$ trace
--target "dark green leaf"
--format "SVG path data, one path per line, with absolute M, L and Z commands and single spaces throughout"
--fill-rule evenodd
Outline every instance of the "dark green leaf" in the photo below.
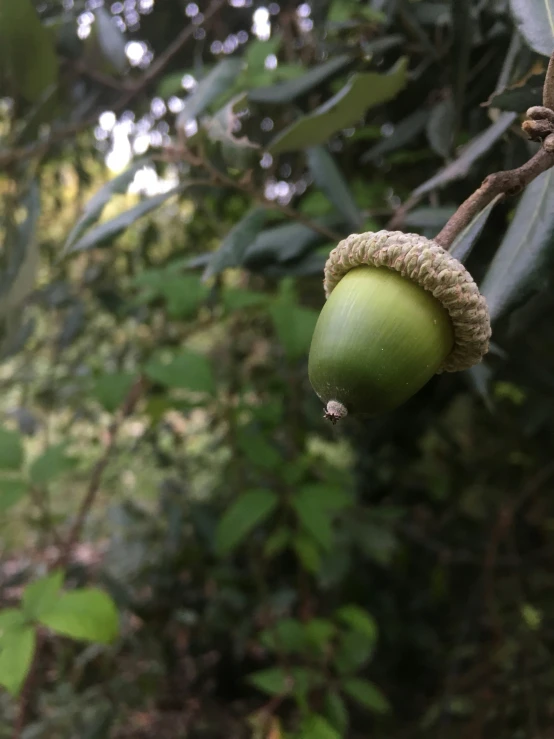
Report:
M 468 257 L 473 247 L 480 235 L 491 212 L 495 205 L 503 198 L 503 194 L 499 194 L 481 211 L 475 217 L 455 239 L 450 247 L 449 252 L 459 261 L 464 263 Z
M 550 169 L 539 176 L 526 188 L 517 207 L 511 223 L 484 279 L 481 290 L 487 301 L 492 321 L 496 319 L 516 300 L 526 291 L 533 276 L 540 268 L 547 253 L 551 246 L 554 229 L 554 170 Z
M 440 156 L 446 159 L 450 155 L 453 139 L 454 128 L 456 112 L 452 97 L 448 97 L 435 105 L 432 110 L 426 125 L 426 131 L 429 144 L 433 150 Z
M 134 379 L 134 375 L 127 373 L 112 373 L 97 377 L 92 388 L 92 395 L 108 412 L 113 413 L 120 406 L 127 395 L 130 389 Z
M 247 680 L 252 685 L 263 692 L 272 695 L 284 695 L 290 692 L 292 684 L 292 680 L 282 668 L 275 667 L 259 671 L 248 676 Z
M 297 620 L 292 618 L 286 618 L 281 620 L 272 628 L 265 631 L 262 635 L 262 643 L 270 649 L 279 653 L 288 654 L 293 654 L 302 652 L 305 646 L 306 642 L 303 625 Z
M 341 734 L 337 732 L 329 722 L 322 716 L 315 714 L 311 714 L 303 721 L 299 735 L 299 739 L 341 739 Z
M 182 184 L 166 192 L 146 198 L 130 209 L 88 231 L 83 237 L 68 247 L 66 243 L 65 253 L 84 251 L 100 245 L 110 239 L 110 243 L 118 235 L 132 225 L 139 219 L 158 208 L 170 198 L 181 192 L 188 185 Z
M 265 62 L 268 56 L 277 54 L 282 42 L 281 36 L 276 35 L 267 40 L 261 40 L 254 38 L 248 43 L 245 49 L 245 59 L 249 72 L 265 70 Z
M 342 686 L 345 693 L 350 697 L 361 705 L 376 713 L 383 714 L 390 712 L 390 706 L 384 695 L 372 682 L 359 678 L 354 677 L 345 680 Z
M 305 94 L 350 63 L 353 58 L 349 55 L 339 55 L 322 64 L 312 68 L 307 73 L 296 79 L 270 86 L 257 88 L 248 92 L 249 98 L 252 102 L 281 104 L 288 103 L 300 96 Z
M 0 685 L 4 686 L 11 695 L 17 696 L 24 682 L 33 659 L 36 642 L 35 628 L 29 626 L 10 629 L 8 638 L 0 643 Z
M 33 461 L 29 472 L 32 482 L 38 485 L 44 485 L 75 468 L 77 460 L 66 453 L 66 443 L 61 444 L 49 447 L 46 451 Z
M 317 497 L 311 494 L 307 494 L 301 490 L 292 498 L 292 505 L 304 530 L 316 541 L 319 546 L 325 550 L 329 550 L 333 542 L 333 533 L 331 525 L 331 514 L 318 502 Z
M 381 104 L 394 97 L 405 86 L 406 80 L 407 60 L 402 57 L 388 73 L 382 74 L 374 72 L 356 73 L 344 87 L 333 97 L 309 114 L 299 119 L 273 139 L 268 148 L 271 153 L 276 154 L 303 149 L 325 142 L 333 134 L 347 127 L 358 123 L 368 108 Z
M 371 643 L 375 644 L 378 632 L 376 623 L 373 617 L 361 607 L 354 605 L 345 605 L 339 609 L 336 613 L 338 619 L 355 631 L 366 636 Z
M 349 723 L 349 716 L 347 708 L 342 698 L 338 692 L 332 689 L 329 689 L 326 695 L 325 702 L 325 713 L 329 721 L 339 733 L 341 737 L 346 735 Z
M 247 250 L 252 244 L 262 229 L 266 219 L 267 211 L 261 208 L 256 208 L 249 211 L 231 230 L 225 238 L 219 250 L 214 254 L 204 272 L 204 279 L 208 279 L 229 267 L 235 267 L 242 264 Z
M 440 230 L 446 223 L 454 213 L 457 207 L 451 206 L 438 206 L 436 207 L 422 207 L 407 213 L 403 222 L 406 227 L 413 228 Z
M 283 527 L 273 532 L 266 541 L 264 547 L 264 555 L 269 558 L 271 558 L 283 552 L 289 545 L 292 537 L 292 533 L 290 529 Z
M 257 431 L 250 429 L 240 429 L 237 436 L 237 444 L 244 455 L 251 465 L 267 470 L 278 469 L 283 463 L 283 459 L 281 454 Z
M 27 585 L 23 593 L 22 604 L 23 611 L 26 617 L 31 620 L 36 620 L 40 618 L 41 614 L 48 611 L 54 606 L 60 591 L 63 584 L 64 574 L 60 569 Z
M 359 229 L 362 220 L 355 201 L 346 181 L 335 160 L 325 148 L 319 146 L 308 148 L 307 153 L 308 166 L 314 178 L 315 184 L 324 192 L 352 229 Z
M 38 618 L 41 624 L 58 634 L 81 640 L 103 643 L 110 643 L 116 638 L 119 628 L 119 616 L 115 605 L 110 597 L 104 592 L 95 588 L 87 588 L 68 592 L 61 593 L 53 604 L 47 609 L 41 612 Z
M 554 50 L 554 0 L 519 0 L 510 0 L 510 9 L 517 27 L 529 46 L 538 53 L 549 57 Z
M 226 554 L 236 548 L 253 529 L 268 518 L 276 508 L 279 501 L 277 495 L 269 490 L 256 489 L 245 492 L 234 501 L 223 515 L 218 525 L 216 536 L 216 548 L 220 554 Z
M 313 498 L 317 504 L 327 511 L 336 512 L 351 507 L 354 502 L 352 495 L 344 487 L 321 483 L 311 483 L 302 486 L 299 492 L 307 498 Z
M 545 74 L 542 72 L 539 74 L 533 74 L 526 79 L 492 94 L 486 104 L 491 107 L 507 111 L 513 111 L 519 113 L 525 113 L 527 109 L 533 106 L 542 104 L 542 97 Z
M 133 181 L 137 171 L 145 166 L 149 163 L 148 159 L 142 159 L 136 161 L 126 170 L 110 181 L 105 185 L 89 200 L 84 209 L 83 213 L 76 224 L 71 231 L 64 246 L 64 250 L 66 253 L 74 250 L 74 245 L 80 238 L 85 231 L 98 221 L 102 213 L 105 206 L 115 194 L 122 194 L 126 192 L 130 183 Z
M 0 76 L 7 78 L 11 94 L 16 97 L 20 95 L 30 102 L 37 101 L 58 78 L 58 61 L 54 43 L 54 37 L 42 23 L 31 0 L 3 0 L 0 4 Z
M 321 557 L 318 548 L 311 537 L 303 533 L 301 533 L 294 538 L 293 547 L 300 562 L 303 568 L 309 572 L 315 574 L 319 571 L 321 564 Z
M 20 304 L 26 299 L 33 289 L 39 264 L 39 240 L 36 235 L 36 229 L 40 212 L 40 192 L 37 180 L 33 180 L 28 188 L 20 198 L 18 205 L 25 214 L 23 221 L 16 223 L 11 223 L 10 227 L 6 228 L 3 243 L 4 267 L 0 276 L 0 315 L 5 316 L 8 321 L 12 321 L 18 329 L 21 316 Z
M 252 244 L 248 247 L 244 256 L 244 264 L 248 267 L 254 267 L 273 262 L 285 262 L 300 257 L 316 244 L 322 242 L 322 236 L 311 228 L 300 223 L 289 223 L 261 231 Z M 319 225 L 331 227 L 338 224 L 338 219 L 335 215 L 312 219 Z
M 19 502 L 27 495 L 29 488 L 29 484 L 24 480 L 17 478 L 0 478 L 0 512 L 3 512 Z
M 182 388 L 195 392 L 211 394 L 215 392 L 215 379 L 210 361 L 205 357 L 185 349 L 167 362 L 154 359 L 147 364 L 145 370 L 146 375 L 156 382 L 171 388 Z
M 18 470 L 22 466 L 24 457 L 24 451 L 21 437 L 19 433 L 5 429 L 0 427 L 0 470 Z
M 185 108 L 178 114 L 176 126 L 179 130 L 184 127 L 188 121 L 196 118 L 203 113 L 217 98 L 230 89 L 242 67 L 243 61 L 235 58 L 221 60 L 196 86 L 189 96 L 185 100 Z
M 112 16 L 103 6 L 94 11 L 98 42 L 103 55 L 105 58 L 116 71 L 121 74 L 126 71 L 128 64 L 125 48 L 126 43 L 125 38 L 119 29 L 115 24 Z
M 371 657 L 374 651 L 374 639 L 359 631 L 352 630 L 343 632 L 340 637 L 338 646 L 335 655 L 335 668 L 342 674 L 354 673 L 367 663 Z
M 503 113 L 493 124 L 464 147 L 457 158 L 412 192 L 414 197 L 420 197 L 433 190 L 443 186 L 455 180 L 464 178 L 469 172 L 471 167 L 477 160 L 491 149 L 513 123 L 516 117 L 516 113 Z
M 425 128 L 431 111 L 424 109 L 419 109 L 394 125 L 394 127 L 390 135 L 382 138 L 360 158 L 363 163 L 374 160 L 388 153 L 396 150 L 404 146 L 414 140 Z

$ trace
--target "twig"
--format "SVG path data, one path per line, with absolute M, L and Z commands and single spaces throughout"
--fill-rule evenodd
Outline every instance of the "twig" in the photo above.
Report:
M 133 384 L 118 412 L 114 417 L 108 429 L 106 445 L 102 455 L 93 468 L 91 474 L 87 491 L 79 507 L 78 511 L 58 557 L 53 565 L 53 569 L 66 566 L 75 545 L 78 541 L 88 514 L 99 490 L 102 477 L 112 454 L 119 431 L 124 420 L 132 414 L 147 385 L 146 379 L 141 375 Z
M 134 410 L 139 400 L 147 387 L 147 380 L 141 376 L 134 383 L 109 427 L 104 452 L 91 471 L 90 479 L 86 493 L 80 505 L 74 522 L 62 546 L 58 556 L 48 570 L 66 567 L 74 547 L 78 541 L 88 514 L 95 500 L 100 487 L 101 479 L 112 454 L 119 431 L 123 422 Z M 27 720 L 28 711 L 39 682 L 39 671 L 41 655 L 44 644 L 44 635 L 38 630 L 35 653 L 19 698 L 18 712 L 12 739 L 20 739 Z
M 0 151 L 0 167 L 6 167 L 20 160 L 35 156 L 43 156 L 51 146 L 96 124 L 100 110 L 95 113 L 84 119 L 54 130 L 42 140 L 35 141 L 27 145 L 4 151 Z M 114 113 L 122 110 L 153 81 L 180 50 L 193 34 L 196 27 L 191 23 L 185 27 L 172 43 L 168 45 L 163 53 L 153 61 L 148 69 L 131 88 L 126 91 L 112 106 Z M 203 13 L 205 21 L 209 20 L 224 4 L 224 0 L 213 0 Z
M 541 174 L 554 166 L 554 53 L 550 59 L 545 78 L 543 90 L 543 105 L 530 108 L 527 112 L 527 118 L 522 125 L 522 129 L 531 139 L 542 143 L 540 150 L 536 152 L 530 160 L 517 169 L 498 172 L 488 176 L 481 185 L 459 208 L 435 238 L 437 243 L 447 249 L 451 246 L 457 236 L 466 228 L 476 215 L 500 194 L 511 195 L 519 194 L 523 189 Z

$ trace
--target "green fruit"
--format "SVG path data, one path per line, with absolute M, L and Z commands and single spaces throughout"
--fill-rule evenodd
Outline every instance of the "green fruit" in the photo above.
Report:
M 348 413 L 375 414 L 393 409 L 407 400 L 429 381 L 452 350 L 454 339 L 452 323 L 446 310 L 432 294 L 395 271 L 382 267 L 360 266 L 347 272 L 331 293 L 320 314 L 311 343 L 308 368 L 310 381 L 316 393 L 327 406 L 326 416 L 335 421 Z

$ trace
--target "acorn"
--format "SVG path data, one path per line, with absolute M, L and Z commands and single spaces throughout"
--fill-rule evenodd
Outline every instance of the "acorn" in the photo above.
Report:
M 487 352 L 491 330 L 487 306 L 472 277 L 462 264 L 436 243 L 419 235 L 399 232 L 380 231 L 352 235 L 340 242 L 330 254 L 325 267 L 324 286 L 327 300 L 318 319 L 310 348 L 308 371 L 312 387 L 326 406 L 325 417 L 335 423 L 350 413 L 374 415 L 396 408 L 420 390 L 437 372 L 464 370 L 479 362 Z

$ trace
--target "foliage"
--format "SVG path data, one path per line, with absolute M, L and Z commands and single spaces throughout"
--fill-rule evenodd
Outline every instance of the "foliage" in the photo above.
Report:
M 482 285 L 494 319 L 494 345 L 484 363 L 463 376 L 438 376 L 403 408 L 386 417 L 349 420 L 340 431 L 327 425 L 306 377 L 306 356 L 322 301 L 321 270 L 331 247 L 352 231 L 385 229 L 392 220 L 432 238 L 488 173 L 525 163 L 533 149 L 519 134 L 518 115 L 538 102 L 553 39 L 551 1 L 413 2 L 335 0 L 318 3 L 94 3 L 6 0 L 0 3 L 0 304 L 1 340 L 0 497 L 2 552 L 0 563 L 0 737 L 244 737 L 282 739 L 489 735 L 505 739 L 543 735 L 552 725 L 551 677 L 552 463 L 554 348 L 552 341 L 552 174 L 548 171 L 518 197 L 497 200 L 474 218 L 452 247 Z

